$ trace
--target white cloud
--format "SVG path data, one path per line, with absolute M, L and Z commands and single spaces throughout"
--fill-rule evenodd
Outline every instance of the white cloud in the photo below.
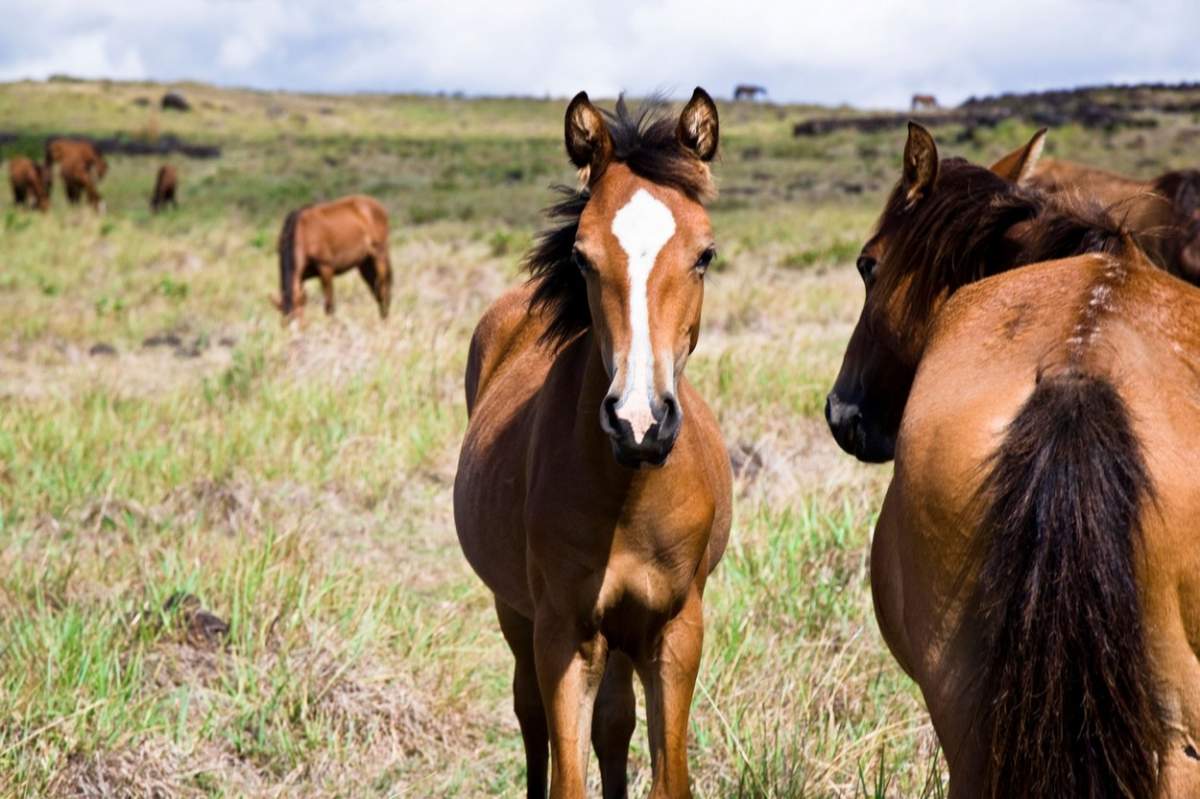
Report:
M 582 87 L 599 96 L 664 88 L 683 94 L 699 83 L 720 96 L 742 81 L 765 84 L 776 99 L 900 106 L 913 91 L 930 91 L 951 102 L 971 94 L 1127 80 L 1200 78 L 1200 50 L 1193 41 L 1200 26 L 1200 5 L 1191 0 L 1164 0 L 1151 4 L 1109 0 L 1013 0 L 999 4 L 846 0 L 822 5 L 755 0 L 623 0 L 569 4 L 544 0 L 408 0 L 400 3 L 255 0 L 248 2 L 135 0 L 120 3 L 61 0 L 0 0 L 3 17 L 28 21 L 20 30 L 0 31 L 0 79 L 61 73 L 129 78 L 192 79 L 259 87 L 323 90 L 459 90 L 476 93 L 569 95 Z
M 104 34 L 99 32 L 61 37 L 55 41 L 53 49 L 16 62 L 8 62 L 0 58 L 0 80 L 13 80 L 27 78 L 42 78 L 55 73 L 65 73 L 81 77 L 125 79 L 142 79 L 147 77 L 147 71 L 138 51 L 132 48 L 110 46 Z

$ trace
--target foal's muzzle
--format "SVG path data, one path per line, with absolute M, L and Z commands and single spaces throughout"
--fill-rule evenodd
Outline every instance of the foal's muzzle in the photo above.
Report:
M 654 398 L 650 405 L 653 422 L 638 442 L 629 422 L 619 416 L 620 397 L 613 395 L 606 396 L 601 407 L 601 426 L 610 438 L 616 460 L 623 466 L 637 468 L 643 465 L 656 466 L 663 465 L 673 448 L 682 423 L 682 412 L 675 396 L 670 394 Z
M 827 396 L 825 411 L 825 417 L 833 436 L 838 444 L 844 451 L 862 461 L 870 463 L 883 463 L 894 458 L 895 436 L 879 430 L 863 413 L 859 404 L 854 402 L 846 402 L 834 391 Z

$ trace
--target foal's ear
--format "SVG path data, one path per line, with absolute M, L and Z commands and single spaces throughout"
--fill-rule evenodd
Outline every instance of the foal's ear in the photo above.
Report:
M 1045 137 L 1047 132 L 1046 128 L 1039 129 L 1026 145 L 1006 155 L 990 167 L 991 171 L 1002 178 L 1014 184 L 1020 184 L 1026 181 L 1032 174 L 1043 151 Z
M 602 115 L 590 102 L 586 92 L 581 91 L 572 100 L 567 109 L 565 119 L 565 141 L 568 154 L 573 164 L 582 171 L 587 170 L 582 176 L 583 181 L 589 183 L 597 180 L 612 158 L 613 150 L 612 139 Z
M 692 97 L 681 113 L 677 129 L 677 136 L 680 143 L 703 161 L 710 161 L 717 152 L 719 136 L 719 124 L 717 107 L 712 99 L 704 89 L 696 87 Z
M 908 126 L 908 136 L 903 157 L 903 172 L 902 183 L 906 196 L 906 206 L 912 207 L 929 193 L 937 177 L 939 166 L 939 158 L 937 148 L 933 138 L 929 131 L 919 124 L 909 121 Z

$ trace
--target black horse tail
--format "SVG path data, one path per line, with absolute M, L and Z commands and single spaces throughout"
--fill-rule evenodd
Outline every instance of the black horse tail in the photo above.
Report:
M 1069 373 L 1044 377 L 1013 421 L 993 459 L 981 492 L 986 507 L 978 540 L 985 553 L 974 597 L 982 620 L 983 655 L 981 720 L 988 745 L 984 795 L 992 798 L 1021 796 L 1033 799 L 1071 797 L 1140 799 L 1154 795 L 1164 730 L 1154 701 L 1134 561 L 1140 543 L 1143 506 L 1153 503 L 1153 486 L 1126 405 L 1110 381 L 1095 376 Z
M 280 262 L 280 282 L 281 288 L 280 309 L 285 316 L 291 314 L 294 308 L 293 284 L 295 272 L 297 267 L 295 256 L 295 241 L 296 229 L 300 214 L 305 209 L 301 208 L 291 211 L 286 217 L 281 230 L 278 242 L 278 251 Z

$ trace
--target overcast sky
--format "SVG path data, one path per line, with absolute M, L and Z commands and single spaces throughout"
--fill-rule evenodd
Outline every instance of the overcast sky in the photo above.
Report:
M 913 92 L 932 92 L 946 104 L 976 94 L 1110 82 L 1200 80 L 1200 0 L 1003 0 L 976 2 L 945 0 L 700 1 L 674 0 L 575 2 L 540 0 L 428 0 L 288 2 L 273 0 L 0 0 L 0 81 L 53 74 L 167 81 L 190 79 L 227 85 L 321 91 L 463 91 L 469 94 L 570 95 L 582 88 L 597 96 L 612 96 L 621 89 L 637 95 L 658 89 L 682 96 L 698 84 L 723 97 L 740 81 L 765 85 L 774 99 L 884 107 L 905 105 Z

